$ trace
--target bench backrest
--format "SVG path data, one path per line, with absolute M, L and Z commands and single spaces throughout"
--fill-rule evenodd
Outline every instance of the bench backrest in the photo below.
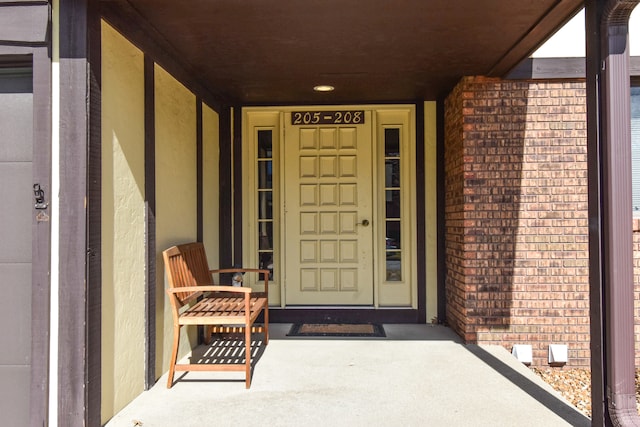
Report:
M 195 242 L 174 246 L 162 252 L 169 286 L 175 288 L 204 285 L 214 285 L 213 279 L 210 273 L 205 251 L 203 243 Z M 203 293 L 199 292 L 185 292 L 176 294 L 181 304 L 185 304 L 198 297 Z

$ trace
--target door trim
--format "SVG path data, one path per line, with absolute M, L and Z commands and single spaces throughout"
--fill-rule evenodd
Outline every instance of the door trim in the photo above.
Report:
M 57 353 L 52 359 L 51 387 L 50 406 L 51 423 L 70 425 L 98 425 L 100 421 L 101 399 L 101 223 L 101 173 L 100 164 L 101 146 L 100 101 L 101 74 L 100 25 L 99 4 L 86 0 L 59 3 L 57 23 L 52 28 L 59 33 L 54 36 L 54 61 L 59 62 L 58 91 L 53 95 L 60 108 L 55 112 L 58 130 L 53 142 L 59 149 L 59 164 L 55 164 L 56 191 L 59 195 L 56 202 L 57 214 L 55 220 L 59 226 L 54 242 L 60 247 L 54 247 L 53 265 L 55 281 L 52 292 L 56 294 L 52 330 L 52 351 Z
M 33 252 L 32 263 L 32 311 L 31 404 L 30 419 L 31 425 L 45 425 L 48 418 L 49 374 L 50 292 L 51 222 L 39 222 L 34 228 L 32 248 Z M 33 163 L 33 175 L 34 183 L 39 182 L 51 198 L 51 134 L 51 62 L 47 48 L 34 49 L 33 56 L 34 148 Z
M 417 158 L 416 146 L 422 146 L 425 142 L 417 139 L 416 124 L 424 125 L 423 117 L 416 117 L 417 109 L 416 104 L 383 105 L 317 106 L 304 106 L 305 110 L 328 110 L 356 108 L 372 110 L 376 117 L 377 110 L 389 112 L 405 111 L 408 115 L 407 124 L 407 147 L 405 167 L 409 168 L 408 181 L 410 187 L 403 191 L 409 201 L 406 207 L 409 238 L 405 240 L 410 247 L 407 263 L 408 267 L 406 277 L 410 279 L 409 304 L 385 305 L 385 311 L 394 309 L 404 313 L 416 313 L 415 318 L 425 319 L 426 304 L 424 300 L 426 293 L 425 288 L 425 276 L 424 245 L 421 246 L 423 253 L 418 253 L 419 230 L 424 230 L 424 218 L 416 210 L 418 203 L 417 196 L 424 189 L 418 178 L 424 179 L 424 166 Z M 256 150 L 250 143 L 252 139 L 251 132 L 255 132 L 259 129 L 272 129 L 274 140 L 274 157 L 280 155 L 275 152 L 283 150 L 285 113 L 301 108 L 295 105 L 285 107 L 243 107 L 243 141 L 245 142 L 243 152 L 243 222 L 242 226 L 243 244 L 243 265 L 256 265 L 257 244 L 256 227 L 253 223 L 257 221 L 256 202 L 253 200 L 256 186 Z M 279 280 L 276 273 L 270 287 L 270 301 L 274 305 L 285 309 L 284 282 Z M 279 183 L 274 182 L 274 189 L 283 192 L 282 173 L 274 164 L 274 180 L 278 177 Z M 375 283 L 374 292 L 374 307 L 379 309 L 379 283 Z M 274 240 L 284 242 L 283 231 L 274 226 Z M 282 259 L 275 261 L 274 265 L 283 272 Z M 282 221 L 282 213 L 273 212 L 274 217 Z M 375 122 L 372 126 L 375 134 L 379 132 Z M 278 243 L 274 243 L 274 251 L 279 252 Z M 274 199 L 274 207 L 283 205 Z M 376 254 L 378 261 L 381 256 L 379 247 Z M 393 124 L 393 120 L 385 122 L 388 125 Z M 414 314 L 409 314 L 407 318 L 414 318 Z M 354 309 L 349 309 L 349 313 L 354 313 Z M 381 274 L 377 270 L 374 274 Z M 418 316 L 420 308 L 422 313 Z

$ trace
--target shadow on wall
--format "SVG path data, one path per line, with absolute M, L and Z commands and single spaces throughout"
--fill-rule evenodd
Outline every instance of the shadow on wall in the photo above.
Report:
M 542 364 L 551 342 L 569 343 L 574 352 L 570 355 L 579 365 L 588 364 L 589 350 L 587 203 L 586 168 L 586 115 L 584 83 L 575 82 L 531 82 L 469 77 L 462 80 L 445 101 L 445 197 L 447 322 L 468 342 L 498 343 L 508 348 L 517 343 L 533 344 L 534 364 Z
M 144 117 L 143 54 L 110 28 L 104 24 L 102 46 L 101 157 L 101 215 L 99 223 L 101 230 L 101 330 L 100 367 L 101 379 L 101 414 L 103 422 L 124 407 L 144 389 L 144 365 L 132 361 L 140 361 L 145 353 L 145 219 L 143 214 L 145 198 L 144 161 Z
M 447 301 L 448 323 L 468 342 L 477 342 L 477 327 L 507 327 L 510 323 L 516 240 L 519 222 L 528 86 L 523 83 L 516 90 L 504 91 L 500 83 L 490 80 L 484 81 L 477 78 L 464 78 L 445 102 L 445 173 L 446 211 Z

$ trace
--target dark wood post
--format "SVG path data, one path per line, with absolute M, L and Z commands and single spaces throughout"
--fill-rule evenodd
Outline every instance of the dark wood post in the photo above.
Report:
M 49 420 L 50 424 L 68 425 L 99 425 L 101 398 L 101 267 L 100 206 L 101 194 L 100 62 L 100 18 L 98 4 L 87 0 L 61 0 L 59 4 L 60 88 L 60 135 L 59 249 L 59 265 L 51 268 L 59 268 L 59 322 L 50 326 L 58 329 L 58 420 Z

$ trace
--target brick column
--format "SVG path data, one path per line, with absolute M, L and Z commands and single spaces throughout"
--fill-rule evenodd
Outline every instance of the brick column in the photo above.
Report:
M 462 79 L 447 99 L 445 105 L 445 195 L 447 321 L 454 330 L 468 342 L 501 344 L 508 348 L 517 343 L 534 345 L 534 365 L 545 365 L 549 343 L 569 344 L 570 365 L 588 367 L 589 351 L 588 272 L 585 85 L 581 82 L 528 82 L 468 77 Z

